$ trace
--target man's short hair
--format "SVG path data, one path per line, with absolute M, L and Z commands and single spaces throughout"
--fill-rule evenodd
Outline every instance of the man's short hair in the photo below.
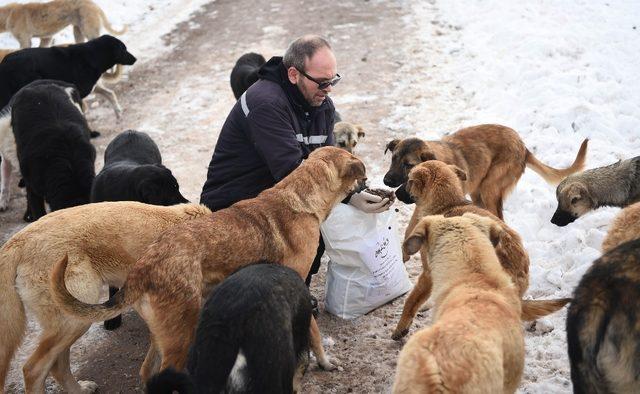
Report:
M 325 39 L 316 35 L 307 35 L 297 39 L 290 44 L 283 57 L 283 65 L 287 68 L 294 67 L 305 72 L 305 60 L 312 57 L 318 50 L 325 47 L 331 49 L 329 42 Z

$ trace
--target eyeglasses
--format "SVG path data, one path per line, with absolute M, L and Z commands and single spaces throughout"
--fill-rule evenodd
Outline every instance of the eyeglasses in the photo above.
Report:
M 337 75 L 331 79 L 327 81 L 320 81 L 310 76 L 303 71 L 297 68 L 296 68 L 300 73 L 308 79 L 314 82 L 318 85 L 318 89 L 322 90 L 327 88 L 330 86 L 334 86 L 341 80 L 341 76 L 339 74 L 335 74 Z

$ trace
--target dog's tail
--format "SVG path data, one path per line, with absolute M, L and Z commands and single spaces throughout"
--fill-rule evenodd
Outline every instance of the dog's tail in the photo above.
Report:
M 526 166 L 530 168 L 544 178 L 548 183 L 556 185 L 568 176 L 580 171 L 585 167 L 588 142 L 588 137 L 582 143 L 573 164 L 569 167 L 564 169 L 558 169 L 548 166 L 541 162 L 527 149 L 526 156 Z
M 8 370 L 15 351 L 22 341 L 23 336 L 26 328 L 26 317 L 24 305 L 17 291 L 16 282 L 17 268 L 21 258 L 21 254 L 20 250 L 10 239 L 0 250 L 0 331 L 2 334 L 2 340 L 0 340 L 0 392 L 3 388 Z
M 146 393 L 151 394 L 172 394 L 175 390 L 180 394 L 188 394 L 197 392 L 195 385 L 191 379 L 187 374 L 177 371 L 171 368 L 168 368 L 153 376 L 146 382 Z
M 522 308 L 521 317 L 523 321 L 532 321 L 550 314 L 559 310 L 564 306 L 571 301 L 571 298 L 560 298 L 562 299 L 548 300 L 522 300 Z
M 122 30 L 115 30 L 110 23 L 106 15 L 102 9 L 96 5 L 96 7 L 100 15 L 103 25 L 104 28 L 112 34 L 120 35 L 124 34 L 127 30 L 127 26 L 123 26 Z
M 101 304 L 88 304 L 81 301 L 74 297 L 68 290 L 64 279 L 66 270 L 68 263 L 68 255 L 65 255 L 60 261 L 55 264 L 50 278 L 51 292 L 55 301 L 62 310 L 78 318 L 94 322 L 102 321 L 111 319 L 122 313 L 125 308 L 133 303 L 139 297 L 127 291 L 127 283 L 107 301 Z
M 122 75 L 123 67 L 122 65 L 118 64 L 115 65 L 115 70 L 112 72 L 106 71 L 108 72 L 103 73 L 101 77 L 102 80 L 108 83 L 115 83 L 119 81 Z

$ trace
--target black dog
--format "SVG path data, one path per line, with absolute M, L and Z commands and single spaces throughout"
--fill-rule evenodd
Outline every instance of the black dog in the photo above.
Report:
M 169 169 L 163 166 L 160 151 L 156 144 L 146 133 L 129 130 L 120 134 L 110 142 L 105 151 L 104 166 L 94 180 L 91 192 L 90 202 L 115 201 L 137 201 L 150 204 L 165 206 L 189 202 L 180 192 L 177 181 Z M 104 322 L 105 329 L 113 330 L 121 326 L 121 315 Z M 110 287 L 110 296 L 114 295 L 118 289 Z
M 4 107 L 18 90 L 33 81 L 40 79 L 53 79 L 75 84 L 82 98 L 90 94 L 102 74 L 117 64 L 130 65 L 135 64 L 136 58 L 128 52 L 124 44 L 116 38 L 108 35 L 104 35 L 88 42 L 64 47 L 38 48 L 29 48 L 17 51 L 6 56 L 0 64 L 0 107 Z
M 237 99 L 254 83 L 258 80 L 258 69 L 267 62 L 262 55 L 255 53 L 248 53 L 241 56 L 237 61 L 231 72 L 230 81 L 231 87 L 235 97 Z
M 74 93 L 67 88 L 53 83 L 36 83 L 22 89 L 16 94 L 11 106 L 11 124 L 15 139 L 19 166 L 27 192 L 27 209 L 24 216 L 24 221 L 34 221 L 46 214 L 44 202 L 49 204 L 51 211 L 88 203 L 92 184 L 95 174 L 94 165 L 96 152 L 89 140 L 91 132 L 81 110 L 74 100 Z
M 194 342 L 190 350 L 187 367 L 191 379 L 173 370 L 166 370 L 151 378 L 147 383 L 148 393 L 171 393 L 174 389 L 181 393 L 210 393 L 231 392 L 256 393 L 293 393 L 308 361 L 309 329 L 311 314 L 311 300 L 309 292 L 299 274 L 287 267 L 275 264 L 256 264 L 244 268 L 231 275 L 213 290 L 206 303 L 201 314 Z
M 567 317 L 567 339 L 574 393 L 623 393 L 640 392 L 640 311 L 640 240 L 634 240 L 622 244 L 611 250 L 595 261 L 590 269 L 585 273 L 575 291 Z

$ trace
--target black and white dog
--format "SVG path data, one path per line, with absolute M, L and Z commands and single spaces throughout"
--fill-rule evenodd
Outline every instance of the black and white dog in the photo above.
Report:
M 90 202 L 115 201 L 137 201 L 150 204 L 165 206 L 189 202 L 180 192 L 178 183 L 170 170 L 162 165 L 162 158 L 158 147 L 152 139 L 145 133 L 132 130 L 127 130 L 118 135 L 107 146 L 104 157 L 104 166 L 94 180 L 91 192 Z M 104 322 L 105 329 L 113 330 L 121 326 L 121 315 Z M 109 287 L 110 296 L 114 295 L 118 289 Z
M 27 192 L 27 209 L 24 216 L 24 221 L 34 221 L 46 214 L 45 201 L 49 204 L 51 211 L 88 203 L 92 184 L 95 174 L 94 164 L 96 155 L 95 149 L 89 140 L 91 132 L 79 104 L 79 92 L 73 87 L 54 81 L 38 81 L 21 89 L 11 101 L 11 118 L 10 123 L 15 140 L 17 159 Z
M 311 316 L 311 298 L 308 290 L 299 274 L 287 267 L 276 264 L 256 264 L 244 268 L 231 275 L 212 291 L 202 311 L 194 342 L 191 347 L 187 363 L 188 376 L 173 370 L 166 370 L 147 381 L 147 393 L 171 393 L 174 389 L 180 393 L 210 393 L 231 392 L 254 393 L 292 393 L 298 391 L 301 377 L 308 363 L 309 327 Z
M 258 69 L 267 62 L 262 55 L 255 53 L 246 53 L 239 58 L 232 70 L 230 77 L 230 82 L 232 90 L 236 99 L 239 99 L 242 94 L 254 83 L 258 80 Z

